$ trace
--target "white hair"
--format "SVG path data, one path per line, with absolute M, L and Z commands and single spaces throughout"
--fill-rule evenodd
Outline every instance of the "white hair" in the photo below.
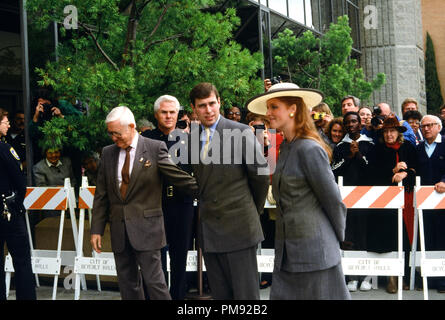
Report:
M 433 119 L 434 123 L 437 123 L 439 126 L 440 130 L 442 130 L 442 122 L 439 117 L 438 117 L 434 115 L 430 115 L 426 114 L 428 115 L 423 116 L 421 120 L 421 124 L 422 123 L 424 119 L 428 117 L 432 119 Z
M 124 106 L 119 106 L 112 109 L 107 116 L 105 122 L 107 123 L 119 120 L 121 125 L 126 126 L 132 124 L 136 125 L 135 119 L 133 114 L 131 110 L 128 107 Z
M 159 110 L 161 102 L 174 102 L 176 107 L 176 111 L 179 112 L 180 108 L 180 104 L 177 98 L 173 96 L 169 95 L 164 95 L 162 96 L 161 96 L 155 101 L 154 106 L 154 113 L 155 113 Z

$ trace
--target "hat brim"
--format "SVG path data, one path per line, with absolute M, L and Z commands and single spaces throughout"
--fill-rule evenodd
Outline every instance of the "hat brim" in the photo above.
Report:
M 287 96 L 298 97 L 302 98 L 307 107 L 311 108 L 317 105 L 323 101 L 324 95 L 320 91 L 313 89 L 276 89 L 278 90 L 269 91 L 252 98 L 247 101 L 246 106 L 249 111 L 258 114 L 262 115 L 266 115 L 267 109 L 267 101 L 274 98 Z
M 405 133 L 407 130 L 407 128 L 403 126 L 392 126 L 388 127 L 384 127 L 379 129 L 379 130 L 382 134 L 384 130 L 387 129 L 395 129 L 399 132 L 401 133 Z

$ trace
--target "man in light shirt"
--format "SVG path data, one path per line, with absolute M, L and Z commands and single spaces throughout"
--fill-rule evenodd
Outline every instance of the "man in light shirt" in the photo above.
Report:
M 150 139 L 139 135 L 135 129 L 136 125 L 133 114 L 129 108 L 121 106 L 113 109 L 106 118 L 107 131 L 114 143 L 104 148 L 101 157 L 97 179 L 97 184 L 93 206 L 93 216 L 91 226 L 91 240 L 92 248 L 100 254 L 102 247 L 102 237 L 104 233 L 106 223 L 110 221 L 111 243 L 115 260 L 119 286 L 122 298 L 126 300 L 141 300 L 145 299 L 142 280 L 151 300 L 171 300 L 162 270 L 160 249 L 166 245 L 163 214 L 161 206 L 163 179 L 181 189 L 188 194 L 195 195 L 197 188 L 196 182 L 194 178 L 177 167 L 170 158 L 165 142 Z
M 442 126 L 442 122 L 438 117 L 431 115 L 427 115 L 422 118 L 420 127 L 424 138 L 425 139 L 416 146 L 418 163 L 417 176 L 420 176 L 422 185 L 433 185 L 438 193 L 445 193 L 445 147 L 444 138 L 440 133 Z M 424 210 L 425 247 L 427 251 L 432 250 L 445 250 L 445 210 Z M 445 293 L 445 277 L 436 277 L 432 279 L 434 288 L 435 286 L 440 293 Z

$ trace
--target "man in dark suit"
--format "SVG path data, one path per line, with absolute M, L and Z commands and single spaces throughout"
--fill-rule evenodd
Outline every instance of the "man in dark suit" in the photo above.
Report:
M 162 199 L 162 204 L 170 264 L 171 284 L 170 289 L 170 293 L 173 300 L 185 300 L 187 286 L 186 267 L 188 249 L 191 246 L 194 217 L 193 197 L 185 195 L 172 185 L 164 184 Z M 147 130 L 141 134 L 142 136 L 156 140 L 164 141 L 169 149 L 178 142 L 180 137 L 174 138 L 173 135 L 176 127 L 180 105 L 178 100 L 173 96 L 167 95 L 163 95 L 156 100 L 154 104 L 154 115 L 157 121 L 157 128 L 153 130 Z M 164 273 L 167 269 L 166 262 L 166 255 L 167 247 L 161 251 Z M 192 172 L 189 165 L 177 163 L 179 167 L 186 172 Z
M 430 115 L 426 115 L 422 118 L 420 127 L 424 138 L 416 147 L 417 153 L 417 175 L 420 176 L 422 185 L 434 185 L 437 193 L 445 193 L 445 146 L 444 137 L 440 133 L 442 126 L 442 122 L 438 117 Z M 424 218 L 425 244 L 426 250 L 445 250 L 445 210 L 433 210 L 435 211 L 424 210 Z M 435 286 L 440 293 L 445 293 L 445 277 L 438 277 L 433 280 Z
M 259 217 L 263 210 L 269 184 L 269 173 L 266 169 L 261 173 L 261 164 L 266 164 L 261 147 L 250 128 L 243 124 L 229 120 L 220 115 L 220 98 L 217 90 L 211 83 L 200 83 L 191 90 L 190 95 L 191 106 L 202 124 L 198 128 L 192 128 L 191 137 L 192 167 L 199 186 L 199 206 L 200 218 L 198 239 L 203 252 L 211 293 L 214 299 L 259 299 L 259 281 L 256 254 L 257 245 L 264 239 Z M 199 161 L 195 161 L 197 154 L 193 147 L 199 145 Z
M 102 245 L 101 243 L 106 223 L 110 220 L 111 242 L 115 260 L 118 279 L 122 299 L 145 299 L 142 280 L 151 300 L 166 299 L 171 299 L 161 267 L 160 249 L 166 245 L 163 214 L 161 206 L 162 192 L 162 178 L 192 195 L 198 190 L 195 179 L 175 165 L 170 158 L 165 143 L 140 136 L 136 131 L 134 116 L 129 108 L 121 106 L 112 110 L 106 118 L 107 130 L 114 143 L 104 148 L 101 157 L 97 179 L 97 185 L 94 199 L 91 230 L 91 243 L 94 250 L 100 254 Z

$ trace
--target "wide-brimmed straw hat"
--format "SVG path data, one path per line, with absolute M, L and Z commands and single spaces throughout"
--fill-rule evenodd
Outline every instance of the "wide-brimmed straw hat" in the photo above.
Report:
M 389 129 L 393 128 L 400 132 L 400 133 L 404 133 L 407 129 L 405 126 L 401 125 L 400 124 L 398 119 L 394 116 L 389 116 L 383 121 L 383 125 L 381 129 L 380 130 L 382 133 L 385 129 Z
M 249 111 L 257 114 L 266 115 L 267 109 L 267 100 L 274 98 L 287 96 L 298 97 L 302 98 L 307 107 L 311 108 L 317 105 L 322 101 L 324 97 L 322 93 L 318 90 L 312 89 L 299 88 L 299 86 L 293 83 L 279 83 L 271 86 L 268 91 L 252 98 L 246 103 L 247 108 Z

